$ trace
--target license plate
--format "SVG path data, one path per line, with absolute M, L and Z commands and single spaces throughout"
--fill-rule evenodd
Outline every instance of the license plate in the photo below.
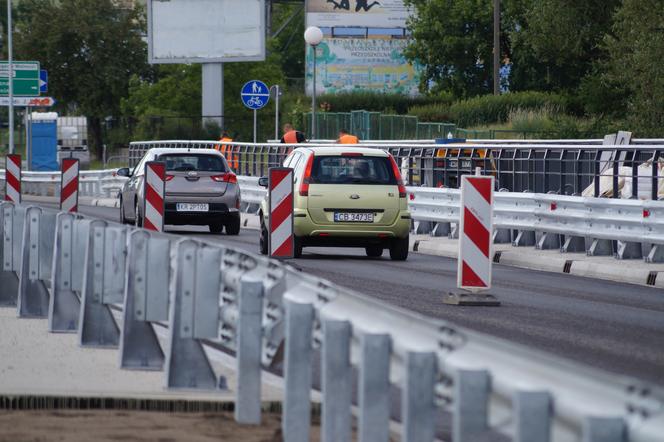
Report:
M 374 221 L 374 213 L 354 213 L 338 212 L 334 212 L 334 222 L 365 222 L 370 223 Z
M 176 210 L 179 212 L 209 212 L 209 205 L 206 203 L 176 203 Z

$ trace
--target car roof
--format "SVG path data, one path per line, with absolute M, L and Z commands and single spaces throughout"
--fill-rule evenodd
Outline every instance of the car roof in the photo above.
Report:
M 160 156 L 164 154 L 182 154 L 186 153 L 195 155 L 199 154 L 200 155 L 204 154 L 208 155 L 211 154 L 221 156 L 220 152 L 214 149 L 185 148 L 153 148 L 148 150 L 147 154 L 155 156 Z
M 355 147 L 349 144 L 348 147 L 336 146 L 330 146 L 310 147 L 306 148 L 314 153 L 314 155 L 340 155 L 346 153 L 358 153 L 362 154 L 366 156 L 370 156 L 387 157 L 388 153 L 384 150 L 379 148 Z

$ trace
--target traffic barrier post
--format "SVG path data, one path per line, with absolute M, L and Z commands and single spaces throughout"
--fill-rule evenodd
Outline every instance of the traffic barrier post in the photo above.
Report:
M 269 170 L 269 193 L 268 197 L 269 207 L 269 248 L 270 256 L 274 258 L 294 258 L 293 212 L 294 208 L 293 187 L 293 169 L 289 168 L 280 168 L 276 167 Z
M 164 204 L 165 189 L 166 167 L 164 162 L 151 161 L 146 163 L 145 168 L 144 191 L 144 216 L 143 227 L 148 230 L 162 232 L 164 227 L 165 202 Z
M 6 156 L 6 167 L 5 190 L 5 200 L 17 204 L 21 204 L 21 169 L 22 165 L 21 160 L 21 156 L 16 154 L 10 154 Z
M 449 293 L 444 300 L 445 304 L 458 305 L 473 305 L 496 306 L 501 305 L 495 296 L 480 292 L 491 288 L 493 243 L 492 239 L 493 225 L 494 178 L 490 176 L 473 176 L 463 175 L 461 183 L 461 205 L 459 229 L 459 243 L 457 281 L 458 288 L 471 293 Z
M 78 212 L 79 175 L 80 165 L 78 159 L 68 158 L 62 159 L 61 174 L 60 209 L 65 212 Z

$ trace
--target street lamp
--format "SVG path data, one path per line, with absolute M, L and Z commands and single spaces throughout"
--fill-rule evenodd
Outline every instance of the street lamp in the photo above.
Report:
M 323 39 L 323 34 L 320 28 L 314 26 L 310 26 L 305 30 L 304 37 L 306 43 L 313 47 L 313 79 L 312 102 L 312 115 L 311 134 L 311 138 L 315 140 L 316 134 L 315 130 L 316 126 L 315 120 L 316 114 L 316 49 Z

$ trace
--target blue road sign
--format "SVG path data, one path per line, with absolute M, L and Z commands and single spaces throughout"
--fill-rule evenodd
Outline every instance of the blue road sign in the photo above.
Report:
M 241 97 L 244 105 L 253 110 L 257 110 L 266 106 L 269 100 L 269 89 L 266 84 L 258 80 L 251 80 L 244 85 L 241 91 Z
M 39 78 L 39 91 L 40 93 L 44 93 L 48 92 L 48 74 L 46 70 L 42 69 L 40 69 Z

